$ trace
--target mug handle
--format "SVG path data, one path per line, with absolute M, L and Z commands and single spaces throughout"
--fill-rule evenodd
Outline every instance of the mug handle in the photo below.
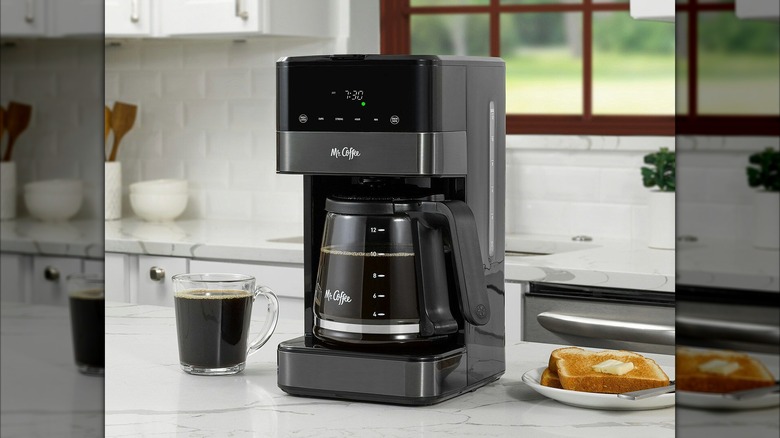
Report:
M 256 339 L 250 345 L 248 349 L 247 356 L 251 355 L 257 351 L 269 340 L 277 325 L 279 314 L 279 306 L 278 299 L 274 292 L 269 288 L 265 286 L 260 286 L 255 289 L 253 300 L 256 301 L 259 296 L 265 297 L 269 302 L 268 308 L 269 316 L 266 320 L 263 329 Z

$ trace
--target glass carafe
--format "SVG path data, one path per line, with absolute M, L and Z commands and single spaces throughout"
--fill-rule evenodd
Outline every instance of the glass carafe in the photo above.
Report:
M 458 331 L 458 324 L 450 307 L 451 297 L 460 302 L 462 316 L 484 324 L 488 318 L 481 259 L 473 216 L 463 202 L 415 201 L 375 202 L 365 201 L 336 201 L 328 199 L 326 203 L 326 216 L 314 297 L 314 335 L 325 342 L 369 345 L 404 344 L 443 341 Z M 480 308 L 478 318 L 469 308 L 465 313 L 462 306 Z M 452 247 L 452 261 L 448 267 L 446 261 Z M 468 268 L 464 269 L 464 253 Z

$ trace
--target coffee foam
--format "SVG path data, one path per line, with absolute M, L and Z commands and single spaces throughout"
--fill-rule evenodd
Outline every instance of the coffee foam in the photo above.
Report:
M 348 251 L 335 249 L 332 247 L 322 247 L 320 252 L 336 255 L 340 255 L 358 257 L 412 257 L 416 254 L 413 252 L 392 252 L 370 251 Z
M 87 289 L 89 290 L 84 290 L 71 293 L 70 296 L 72 298 L 86 300 L 97 300 L 104 299 L 105 294 L 103 289 Z
M 212 300 L 227 299 L 241 299 L 249 297 L 252 297 L 253 294 L 247 291 L 239 290 L 189 290 L 177 292 L 175 295 L 176 298 Z

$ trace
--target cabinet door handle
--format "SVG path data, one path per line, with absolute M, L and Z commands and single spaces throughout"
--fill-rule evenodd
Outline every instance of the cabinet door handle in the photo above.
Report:
M 25 21 L 29 23 L 30 23 L 34 22 L 35 18 L 35 0 L 26 0 L 25 5 Z
M 545 328 L 553 332 L 592 338 L 648 343 L 659 345 L 675 345 L 675 326 L 671 326 L 645 323 L 637 323 L 604 319 L 554 313 L 550 312 L 542 312 L 537 317 L 538 322 Z
M 140 18 L 140 0 L 131 0 L 131 11 L 130 18 L 131 22 L 135 23 L 139 22 Z
M 156 281 L 162 281 L 165 277 L 165 272 L 163 268 L 155 266 L 154 266 L 150 268 L 149 275 L 151 280 Z
M 50 266 L 47 266 L 44 270 L 44 278 L 49 281 L 58 281 L 60 278 L 60 273 L 58 269 L 54 267 Z
M 246 4 L 246 0 L 235 0 L 236 10 L 236 16 L 242 18 L 240 19 L 247 20 L 249 16 L 249 15 Z

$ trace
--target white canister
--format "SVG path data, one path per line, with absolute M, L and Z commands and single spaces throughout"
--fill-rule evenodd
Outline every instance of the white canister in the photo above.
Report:
M 676 234 L 675 229 L 675 192 L 652 191 L 650 195 L 649 200 L 649 215 L 650 217 L 648 246 L 656 249 L 675 249 Z
M 121 162 L 106 162 L 104 178 L 105 184 L 105 220 L 113 220 L 120 219 L 122 215 L 122 185 Z
M 758 248 L 775 250 L 780 249 L 780 192 L 762 191 L 758 191 L 754 193 L 753 224 L 753 245 Z
M 16 202 L 17 198 L 16 181 L 16 167 L 15 162 L 9 161 L 0 162 L 0 220 L 7 220 L 16 218 Z

